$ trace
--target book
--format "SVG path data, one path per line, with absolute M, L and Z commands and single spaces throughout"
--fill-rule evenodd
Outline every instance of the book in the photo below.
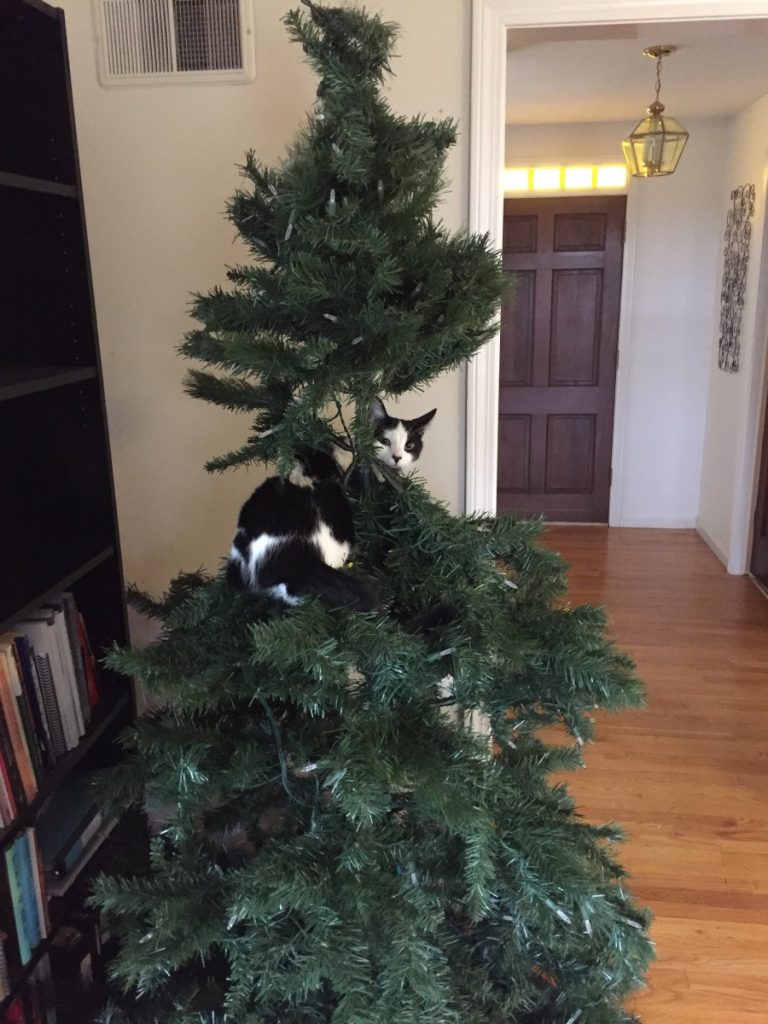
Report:
M 35 730 L 43 757 L 46 769 L 53 767 L 56 759 L 52 746 L 50 728 L 46 717 L 44 701 L 30 645 L 26 635 L 13 630 L 7 635 L 12 642 L 23 689 L 27 692 L 33 714 Z
M 47 896 L 44 878 L 44 871 L 41 853 L 38 842 L 36 829 L 31 827 L 26 829 L 31 875 L 34 888 L 35 899 L 40 939 L 46 938 L 50 931 L 50 925 Z
M 97 665 L 93 653 L 82 613 L 77 611 L 77 619 L 78 635 L 82 653 L 87 682 L 89 700 L 92 708 L 99 704 L 100 694 Z
M 91 716 L 91 707 L 82 648 L 81 649 L 78 621 L 78 612 L 73 594 L 69 591 L 61 594 L 60 604 L 64 619 L 72 660 L 80 706 L 85 726 L 89 724 Z
M 30 961 L 34 944 L 33 940 L 35 930 L 28 918 L 28 906 L 22 894 L 21 881 L 23 874 L 21 860 L 22 855 L 21 847 L 26 847 L 26 837 L 21 834 L 5 852 L 5 864 L 10 890 L 13 913 L 13 925 L 18 945 L 20 961 L 23 966 Z
M 0 1000 L 6 999 L 10 994 L 11 990 L 11 986 L 9 970 L 5 949 L 6 939 L 5 933 L 0 932 Z
M 4 1011 L 3 1024 L 28 1024 L 22 997 L 18 995 Z
M 10 784 L 14 802 L 18 808 L 26 806 L 27 800 L 20 774 L 11 742 L 4 712 L 0 703 L 0 754 L 3 766 L 7 772 Z
M 37 654 L 33 652 L 33 663 L 39 684 L 46 718 L 48 724 L 53 755 L 57 759 L 67 753 L 67 744 L 50 664 L 50 657 L 46 654 Z
M 58 603 L 44 606 L 40 612 L 50 611 L 53 615 L 53 635 L 58 648 L 60 661 L 65 682 L 69 690 L 78 733 L 78 742 L 85 732 L 85 723 L 75 671 L 74 658 L 62 603 Z
M 0 637 L 0 659 L 7 674 L 18 709 L 18 714 L 31 764 L 38 784 L 44 773 L 42 756 L 34 726 L 33 713 L 26 694 L 22 686 L 21 675 L 13 642 L 6 637 Z
M 27 635 L 36 659 L 47 656 L 58 709 L 67 750 L 73 749 L 78 745 L 81 735 L 74 705 L 75 698 L 61 658 L 60 645 L 55 626 L 56 616 L 52 610 L 37 612 L 18 626 Z
M 13 843 L 12 852 L 15 856 L 14 863 L 14 868 L 17 874 L 23 906 L 23 918 L 30 947 L 33 952 L 41 940 L 42 936 L 41 923 L 36 894 L 35 871 L 30 850 L 28 834 L 31 830 L 27 829 Z
M 37 835 L 45 871 L 52 873 L 56 862 L 62 855 L 77 839 L 98 810 L 96 798 L 92 787 L 93 773 L 78 770 L 62 781 L 56 795 L 56 799 L 51 801 L 39 817 L 37 827 Z
M 5 856 L 0 856 L 0 933 L 3 938 L 3 952 L 11 977 L 22 967 L 21 954 L 15 921 L 14 906 Z
M 2 750 L 0 747 L 0 821 L 3 827 L 10 825 L 17 815 L 17 808 L 14 796 L 10 773 Z
M 13 687 L 6 651 L 0 649 L 0 704 L 11 748 L 12 757 L 18 769 L 24 795 L 27 802 L 32 801 L 37 791 L 37 781 Z

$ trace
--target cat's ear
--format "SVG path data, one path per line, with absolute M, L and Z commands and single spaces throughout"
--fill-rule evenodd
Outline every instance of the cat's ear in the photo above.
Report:
M 369 421 L 374 428 L 378 428 L 382 424 L 389 419 L 389 417 L 383 403 L 379 398 L 375 398 L 372 402 L 369 408 Z
M 408 431 L 423 432 L 435 416 L 437 410 L 436 408 L 422 416 L 408 421 Z

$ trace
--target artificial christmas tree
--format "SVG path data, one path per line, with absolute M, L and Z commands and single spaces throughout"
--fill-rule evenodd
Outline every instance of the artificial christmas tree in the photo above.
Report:
M 116 917 L 124 941 L 113 973 L 127 994 L 106 1013 L 109 1021 L 231 1024 L 615 1024 L 632 1019 L 622 1006 L 651 959 L 647 914 L 631 904 L 611 850 L 619 829 L 582 822 L 563 784 L 552 785 L 549 775 L 581 764 L 581 745 L 591 734 L 590 709 L 637 706 L 642 694 L 630 661 L 605 640 L 602 612 L 563 605 L 564 566 L 535 542 L 540 525 L 503 518 L 454 518 L 417 480 L 398 477 L 376 463 L 369 409 L 375 397 L 396 398 L 468 358 L 492 334 L 502 281 L 499 259 L 485 238 L 451 234 L 433 220 L 445 152 L 456 136 L 453 124 L 395 117 L 379 92 L 395 37 L 394 27 L 355 8 L 324 8 L 305 1 L 306 11 L 289 12 L 285 24 L 321 77 L 317 106 L 283 165 L 272 171 L 247 158 L 247 186 L 231 203 L 230 214 L 257 261 L 229 272 L 234 287 L 196 298 L 194 312 L 201 324 L 181 349 L 209 367 L 188 374 L 190 393 L 255 417 L 244 447 L 211 463 L 212 471 L 250 462 L 274 462 L 279 474 L 290 474 L 298 451 L 337 444 L 354 458 L 345 479 L 357 529 L 353 568 L 378 594 L 378 609 L 364 614 L 311 597 L 292 609 L 271 597 L 235 591 L 221 573 L 181 575 L 160 602 L 134 593 L 136 605 L 162 622 L 161 640 L 141 652 L 114 651 L 110 662 L 138 678 L 164 702 L 126 737 L 127 759 L 110 780 L 117 802 L 151 800 L 172 808 L 165 828 L 154 842 L 149 875 L 99 880 L 94 900 Z M 492 741 L 464 727 L 471 712 L 488 717 Z M 544 742 L 541 729 L 560 724 L 569 744 Z

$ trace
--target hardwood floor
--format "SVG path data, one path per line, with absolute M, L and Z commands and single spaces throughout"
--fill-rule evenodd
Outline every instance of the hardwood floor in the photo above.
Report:
M 634 657 L 648 690 L 648 710 L 599 717 L 596 743 L 586 751 L 587 770 L 569 776 L 569 786 L 590 820 L 619 820 L 630 832 L 619 858 L 632 874 L 631 889 L 640 902 L 652 907 L 656 917 L 652 932 L 658 956 L 647 987 L 632 1007 L 650 1024 L 768 1024 L 768 600 L 747 577 L 730 577 L 695 532 L 560 526 L 548 528 L 543 541 L 570 562 L 570 600 L 606 605 L 614 638 Z

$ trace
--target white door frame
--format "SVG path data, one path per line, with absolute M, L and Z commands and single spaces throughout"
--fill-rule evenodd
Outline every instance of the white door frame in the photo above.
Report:
M 469 227 L 472 232 L 487 233 L 497 248 L 502 246 L 503 194 L 501 174 L 504 166 L 506 85 L 506 29 L 523 27 L 731 19 L 768 16 L 767 0 L 585 0 L 509 0 L 473 0 L 471 102 Z M 467 386 L 466 513 L 496 513 L 498 439 L 499 341 L 498 334 L 473 358 L 468 367 Z M 621 460 L 623 449 L 623 418 L 617 414 L 614 426 L 614 471 L 609 522 L 616 523 L 620 506 Z M 626 340 L 619 327 L 622 357 L 617 375 L 617 413 L 629 362 Z

